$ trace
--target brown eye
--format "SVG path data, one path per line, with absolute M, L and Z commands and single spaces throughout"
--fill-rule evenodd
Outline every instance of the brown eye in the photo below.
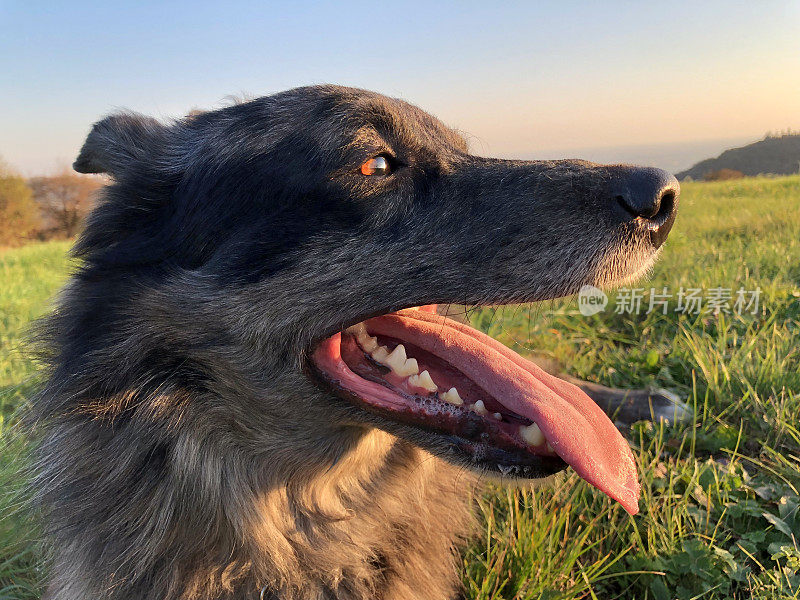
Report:
M 389 162 L 385 156 L 378 156 L 368 160 L 362 164 L 360 170 L 363 175 L 370 176 L 385 176 L 391 174 L 391 168 Z

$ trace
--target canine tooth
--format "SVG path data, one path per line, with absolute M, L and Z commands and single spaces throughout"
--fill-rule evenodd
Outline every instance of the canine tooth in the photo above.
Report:
M 416 359 L 411 358 L 406 360 L 402 367 L 393 370 L 397 375 L 405 377 L 417 374 L 419 373 L 418 363 Z
M 400 371 L 405 364 L 407 358 L 404 346 L 402 344 L 398 344 L 392 352 L 388 356 L 384 364 L 390 367 L 396 374 Z
M 499 421 L 502 420 L 503 417 L 501 413 L 497 412 L 496 412 L 492 414 L 494 418 Z
M 424 389 L 432 392 L 438 389 L 427 370 L 417 375 L 413 375 L 408 378 L 408 381 L 410 385 Z
M 536 423 L 532 423 L 530 426 L 520 426 L 519 432 L 522 439 L 528 444 L 534 446 L 538 446 L 545 442 L 545 437 Z
M 371 355 L 374 360 L 379 363 L 384 364 L 389 354 L 388 349 L 384 346 L 380 346 L 372 352 Z
M 357 340 L 362 349 L 366 352 L 369 353 L 373 351 L 378 347 L 377 338 L 369 335 L 365 330 L 364 332 L 357 335 Z
M 439 394 L 440 399 L 451 404 L 458 406 L 462 405 L 463 401 L 455 387 L 452 387 L 447 391 Z
M 482 416 L 488 415 L 488 410 L 487 410 L 483 401 L 479 400 L 473 404 L 472 409 L 473 411 Z
M 546 444 L 546 449 L 551 452 L 555 452 L 554 448 L 552 446 L 548 441 Z

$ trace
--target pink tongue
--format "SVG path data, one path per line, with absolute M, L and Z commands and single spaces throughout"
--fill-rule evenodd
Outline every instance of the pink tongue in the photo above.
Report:
M 370 319 L 365 324 L 371 334 L 380 334 L 407 341 L 443 359 L 461 371 L 509 410 L 536 422 L 557 454 L 584 479 L 617 501 L 632 515 L 638 512 L 639 488 L 634 460 L 628 444 L 607 416 L 588 396 L 575 386 L 550 375 L 492 338 L 468 326 L 437 315 L 417 310 L 407 310 Z

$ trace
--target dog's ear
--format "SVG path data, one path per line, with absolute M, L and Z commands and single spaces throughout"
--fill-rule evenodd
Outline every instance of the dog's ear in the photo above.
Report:
M 118 113 L 105 118 L 94 125 L 73 165 L 74 170 L 81 173 L 106 173 L 115 178 L 119 178 L 135 165 L 139 165 L 152 158 L 163 143 L 166 127 L 154 119 L 134 113 Z

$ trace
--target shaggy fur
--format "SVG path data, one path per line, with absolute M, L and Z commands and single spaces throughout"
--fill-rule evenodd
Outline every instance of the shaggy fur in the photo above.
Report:
M 445 599 L 457 593 L 456 546 L 470 532 L 472 474 L 457 458 L 440 459 L 435 434 L 374 417 L 318 387 L 306 374 L 306 357 L 315 342 L 369 315 L 421 304 L 526 302 L 574 293 L 583 284 L 608 285 L 653 263 L 659 246 L 610 198 L 617 169 L 578 161 L 517 162 L 473 157 L 458 134 L 412 105 L 360 90 L 322 86 L 294 90 L 166 124 L 135 114 L 115 114 L 95 124 L 74 167 L 81 172 L 107 172 L 113 180 L 74 249 L 82 261 L 41 330 L 49 364 L 47 383 L 33 405 L 39 440 L 35 485 L 54 553 L 47 596 L 51 600 L 188 599 L 265 598 L 296 599 Z M 390 156 L 396 171 L 388 178 L 364 178 L 358 166 L 379 153 Z

